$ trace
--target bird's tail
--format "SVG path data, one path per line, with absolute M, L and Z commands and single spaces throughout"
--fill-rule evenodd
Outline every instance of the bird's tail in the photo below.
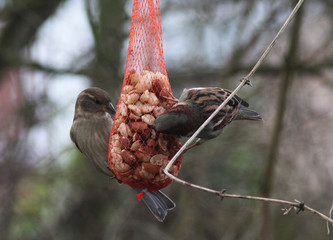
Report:
M 170 198 L 160 191 L 154 191 L 150 192 L 145 189 L 137 187 L 131 187 L 138 193 L 144 192 L 142 199 L 152 213 L 158 221 L 163 222 L 163 219 L 164 220 L 168 210 L 172 210 L 176 206 L 175 204 Z
M 248 109 L 240 109 L 234 120 L 250 120 L 261 121 L 263 120 L 261 116 L 256 112 Z

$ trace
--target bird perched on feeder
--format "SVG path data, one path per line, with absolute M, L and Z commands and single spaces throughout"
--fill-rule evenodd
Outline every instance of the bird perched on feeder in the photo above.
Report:
M 184 89 L 177 103 L 170 109 L 158 116 L 153 127 L 159 132 L 171 135 L 180 136 L 191 136 L 231 93 L 231 91 L 216 87 L 204 87 L 198 88 Z M 261 116 L 252 110 L 240 108 L 243 107 L 247 107 L 250 105 L 235 94 L 222 109 L 208 124 L 198 135 L 199 140 L 196 145 L 198 145 L 201 140 L 206 140 L 214 138 L 221 134 L 226 126 L 234 120 L 262 120 Z
M 87 158 L 91 160 L 96 167 L 107 176 L 114 177 L 108 163 L 108 147 L 109 137 L 112 129 L 113 121 L 113 117 L 116 112 L 111 102 L 111 99 L 107 92 L 99 88 L 93 87 L 81 92 L 78 96 L 75 106 L 75 112 L 72 126 L 70 132 L 70 137 L 77 147 Z M 131 187 L 138 193 L 145 192 L 142 199 L 155 217 L 160 221 L 163 221 L 168 211 L 176 207 L 173 201 L 160 191 L 149 192 L 144 189 L 137 187 Z

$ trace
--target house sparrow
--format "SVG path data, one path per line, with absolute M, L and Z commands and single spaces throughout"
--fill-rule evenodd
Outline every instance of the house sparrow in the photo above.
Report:
M 156 120 L 153 127 L 159 132 L 177 136 L 191 136 L 231 93 L 231 91 L 216 87 L 206 87 L 204 88 L 198 88 L 184 89 L 178 101 L 178 103 L 168 110 L 160 115 Z M 248 107 L 249 104 L 236 95 L 226 104 L 226 105 L 199 134 L 197 138 L 204 139 L 211 139 L 217 137 L 230 122 L 234 120 L 262 120 L 261 116 L 257 113 L 248 109 L 242 109 L 241 106 Z
M 113 173 L 112 173 L 108 163 L 108 148 L 109 136 L 111 132 L 113 123 L 113 116 L 116 112 L 111 102 L 110 95 L 100 88 L 92 87 L 81 92 L 78 96 L 75 106 L 75 111 L 73 123 L 70 132 L 70 137 L 77 147 L 87 158 L 91 160 L 96 167 L 102 172 L 108 176 L 113 177 Z M 176 206 L 173 201 L 160 191 L 149 192 L 145 189 L 137 187 L 132 187 L 137 193 L 144 192 L 143 198 L 142 199 L 155 217 L 162 222 L 167 214 L 167 211 L 172 209 Z

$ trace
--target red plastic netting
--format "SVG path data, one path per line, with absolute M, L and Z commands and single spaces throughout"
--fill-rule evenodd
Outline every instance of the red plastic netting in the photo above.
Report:
M 167 186 L 172 182 L 162 171 L 173 156 L 181 147 L 180 139 L 175 137 L 156 132 L 152 127 L 157 116 L 174 105 L 176 101 L 172 95 L 169 81 L 166 72 L 163 53 L 161 20 L 159 4 L 159 0 L 135 0 L 133 7 L 127 62 L 121 95 L 119 100 L 114 123 L 109 142 L 109 163 L 112 170 L 117 178 L 129 185 L 146 188 L 150 191 L 158 190 Z M 171 168 L 172 175 L 178 176 L 183 156 L 180 156 Z

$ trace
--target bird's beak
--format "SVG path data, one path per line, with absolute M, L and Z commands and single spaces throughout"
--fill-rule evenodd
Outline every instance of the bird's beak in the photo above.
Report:
M 110 102 L 108 105 L 104 106 L 103 105 L 103 110 L 106 112 L 111 113 L 109 114 L 113 115 L 117 112 L 116 111 L 112 103 Z

